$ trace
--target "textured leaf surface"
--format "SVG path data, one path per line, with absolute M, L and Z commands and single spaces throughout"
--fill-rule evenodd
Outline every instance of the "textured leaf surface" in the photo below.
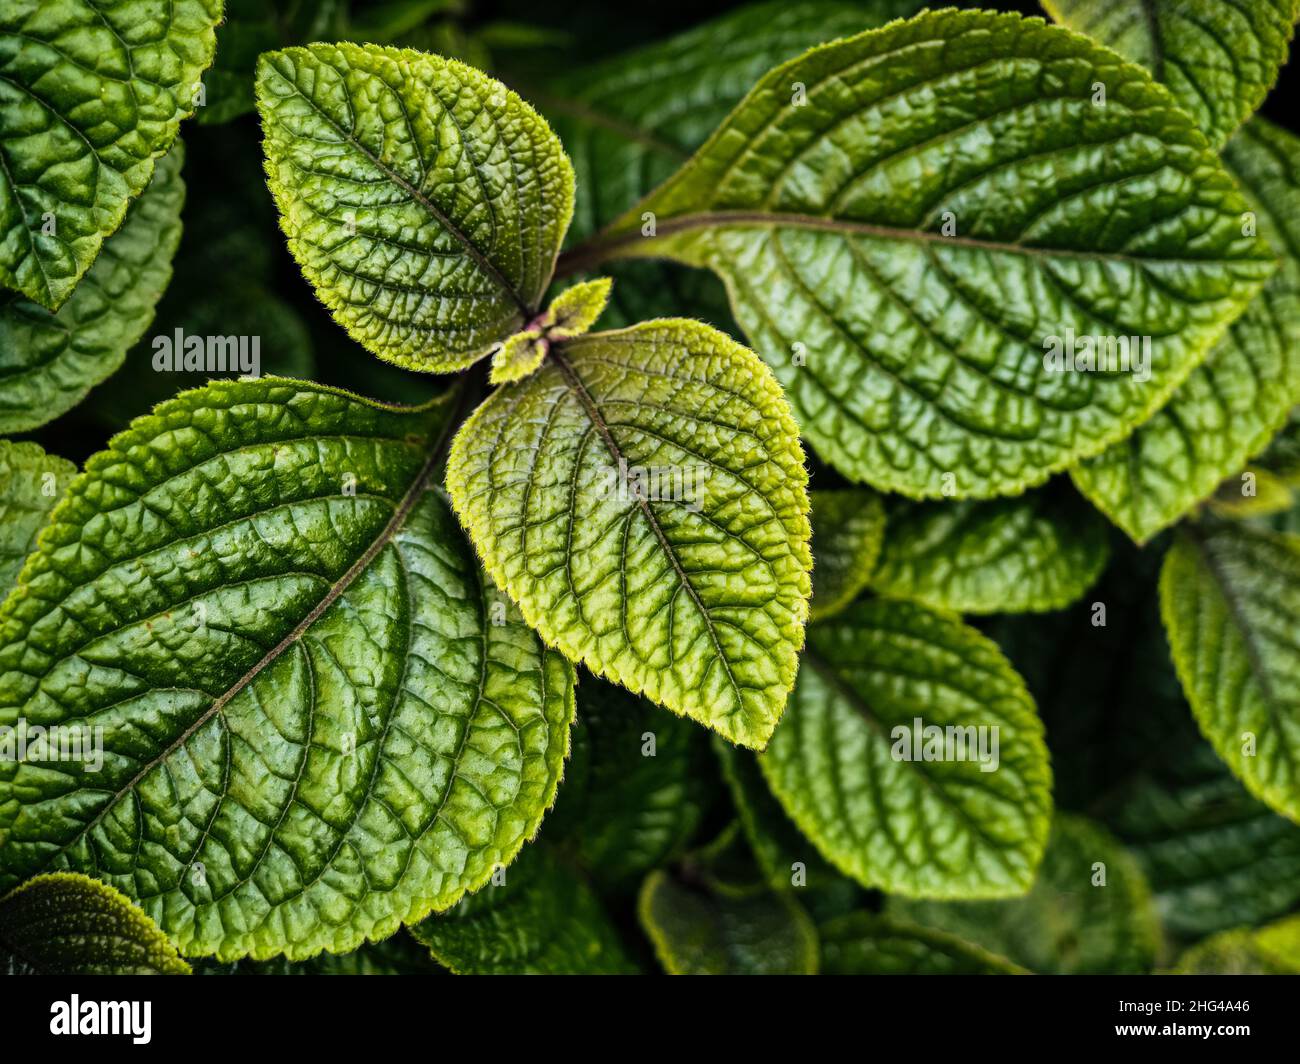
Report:
M 1026 974 L 1023 969 L 1009 961 L 948 933 L 926 928 L 893 918 L 859 912 L 822 924 L 818 929 L 822 953 L 822 973 L 830 975 L 873 975 Z
M 50 512 L 67 489 L 77 471 L 73 463 L 45 452 L 34 443 L 0 440 L 0 602 L 6 596 L 16 580 L 22 564 L 35 545 L 37 535 L 46 522 Z
M 184 154 L 179 143 L 156 167 L 152 183 L 130 209 L 120 230 L 105 242 L 96 261 L 67 302 L 56 313 L 22 297 L 0 298 L 0 432 L 18 432 L 34 428 L 66 412 L 120 366 L 128 349 L 144 334 L 171 276 L 171 261 L 181 237 L 180 214 L 185 192 L 180 174 Z
M 938 497 L 950 483 L 964 497 L 1015 493 L 1124 437 L 1173 392 L 1275 267 L 1263 242 L 1240 233 L 1245 203 L 1197 130 L 1146 72 L 1079 36 L 1013 15 L 944 10 L 821 48 L 768 73 L 687 166 L 566 265 L 576 268 L 611 256 L 667 256 L 714 269 L 727 281 L 736 318 L 785 386 L 803 431 L 820 455 L 855 479 L 915 497 Z M 1140 373 L 1048 370 L 1044 346 L 1069 332 L 1088 337 L 1153 337 L 1148 381 Z M 640 235 L 646 211 L 657 217 L 657 237 Z M 1092 103 L 1095 82 L 1107 84 L 1106 106 Z
M 434 961 L 426 948 L 403 930 L 383 941 L 367 943 L 357 949 L 345 954 L 322 953 L 305 961 L 290 961 L 282 957 L 264 961 L 252 961 L 245 959 L 224 963 L 208 959 L 197 961 L 194 966 L 195 974 L 207 976 L 256 975 L 367 975 L 446 974 L 445 970 Z
M 955 934 L 1041 974 L 1137 973 L 1151 970 L 1159 943 L 1159 930 L 1148 887 L 1135 861 L 1104 831 L 1080 817 L 1057 816 L 1040 872 L 1030 893 L 1024 898 L 993 902 L 891 902 L 887 913 Z M 1093 885 L 1099 874 L 1098 863 L 1104 865 L 1105 885 Z
M 1280 256 L 1280 268 L 1205 359 L 1158 412 L 1127 439 L 1072 471 L 1080 489 L 1136 541 L 1143 542 L 1184 514 L 1266 445 L 1300 398 L 1300 139 L 1258 117 L 1245 126 L 1226 146 L 1222 159 L 1244 192 L 1261 235 Z
M 905 503 L 890 510 L 888 533 L 871 586 L 882 595 L 916 601 L 931 607 L 966 613 L 1042 612 L 1062 608 L 1084 594 L 1101 573 L 1109 556 L 1109 536 L 1105 521 L 1075 494 L 1048 488 L 1015 499 L 974 502 L 956 500 L 930 503 Z
M 0 14 L 0 280 L 52 311 L 62 306 L 98 255 L 105 239 L 122 225 L 128 204 L 149 185 L 157 160 L 174 142 L 181 119 L 192 113 L 200 75 L 213 59 L 215 25 L 221 16 L 221 0 L 178 0 L 161 6 L 153 0 L 7 0 Z
M 1147 0 L 1122 4 L 1109 0 L 1044 0 L 1044 6 L 1056 21 L 1096 39 L 1151 70 L 1156 78 L 1169 86 L 1180 106 L 1194 117 L 1213 145 L 1219 146 L 1260 106 L 1285 62 L 1300 6 L 1295 0 Z
M 1226 524 L 1185 528 L 1167 555 L 1160 581 L 1161 608 L 1179 678 L 1201 729 L 1223 759 L 1258 799 L 1293 820 L 1300 820 L 1300 660 L 1295 634 L 1300 622 L 1300 536 Z
M 462 427 L 452 445 L 446 476 L 453 503 L 497 584 L 518 602 L 526 620 L 567 657 L 740 743 L 762 748 L 776 726 L 794 678 L 810 587 L 806 478 L 795 425 L 776 381 L 751 352 L 701 323 L 666 319 L 613 333 L 590 334 L 559 346 L 537 373 L 495 392 Z
M 789 893 L 769 889 L 741 848 L 739 828 L 733 823 L 716 841 L 685 860 L 678 873 L 656 870 L 645 880 L 637 908 L 642 925 L 664 970 L 672 975 L 712 975 L 817 974 L 818 950 L 815 925 Z
M 1173 968 L 1175 974 L 1300 974 L 1300 917 L 1293 916 L 1259 929 L 1239 929 L 1219 934 L 1203 941 L 1184 953 Z
M 393 409 L 313 384 L 270 379 L 215 383 L 165 404 L 87 462 L 0 615 L 0 723 L 102 729 L 102 761 L 0 762 L 0 888 L 44 870 L 90 870 L 140 903 L 187 955 L 308 957 L 324 948 L 342 953 L 456 901 L 516 854 L 554 798 L 573 711 L 572 668 L 541 645 L 484 579 L 443 498 L 429 486 L 435 443 L 448 426 L 447 404 Z
M 547 822 L 546 841 L 571 854 L 600 886 L 620 890 L 678 853 L 688 843 L 700 821 L 708 794 L 703 734 L 692 722 L 667 714 L 643 698 L 601 680 L 584 676 L 578 688 L 578 713 L 573 733 L 572 752 L 559 799 Z
M 140 974 L 189 974 L 190 969 L 163 932 L 121 893 L 96 880 L 77 874 L 62 873 L 36 877 L 0 899 L 0 962 L 9 974 L 117 975 Z
M 415 937 L 429 948 L 436 960 L 458 974 L 481 975 L 504 974 L 630 974 L 634 969 L 601 903 L 579 873 L 556 858 L 545 846 L 533 845 L 506 871 L 503 885 L 490 884 L 464 899 L 449 912 L 429 917 L 411 930 Z
M 259 62 L 257 84 L 270 183 L 293 254 L 319 296 L 354 339 L 380 357 L 411 369 L 446 372 L 470 365 L 535 315 L 573 210 L 573 171 L 559 143 L 544 121 L 513 92 L 470 66 L 415 51 L 344 43 L 268 52 Z
M 882 500 L 873 492 L 862 490 L 816 491 L 810 493 L 815 541 L 813 545 L 814 558 L 812 616 L 818 620 L 842 611 L 869 584 L 879 556 L 885 531 L 885 510 Z
M 795 822 L 836 866 L 865 885 L 908 896 L 984 897 L 1014 894 L 1028 889 L 1045 845 L 1051 808 L 1050 770 L 1040 722 L 1023 683 L 993 644 L 963 623 L 911 604 L 872 600 L 859 602 L 835 618 L 811 626 L 791 706 L 759 763 L 774 792 Z M 997 729 L 997 769 L 982 772 L 976 738 L 983 733 L 990 755 L 993 731 L 963 732 L 966 760 L 900 760 L 893 755 L 923 752 L 898 746 L 897 726 L 910 735 L 918 717 L 924 726 Z

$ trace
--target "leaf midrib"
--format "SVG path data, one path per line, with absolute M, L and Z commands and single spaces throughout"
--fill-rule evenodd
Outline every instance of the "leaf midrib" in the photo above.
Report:
M 653 237 L 642 236 L 639 228 L 629 233 L 610 230 L 561 255 L 555 271 L 556 278 L 587 270 L 605 261 L 637 257 L 653 257 L 653 253 L 631 249 L 651 247 L 666 237 L 700 230 L 759 227 L 798 229 L 871 237 L 883 240 L 958 247 L 995 253 L 1017 255 L 1038 259 L 1067 259 L 1130 263 L 1143 269 L 1159 265 L 1268 265 L 1272 260 L 1265 258 L 1191 258 L 1134 256 L 1128 253 L 1030 246 L 1024 244 L 942 234 L 913 228 L 904 228 L 794 212 L 747 210 L 708 210 L 681 215 L 659 222 Z
M 647 500 L 634 491 L 633 496 L 663 551 L 670 561 L 680 584 L 684 588 L 702 619 L 706 630 L 736 699 L 735 713 L 744 716 L 745 706 L 740 686 L 725 654 L 711 617 L 695 589 Z M 601 411 L 592 396 L 563 353 L 557 347 L 551 351 L 551 357 L 572 392 L 577 398 L 603 441 L 611 457 L 619 468 L 626 459 Z

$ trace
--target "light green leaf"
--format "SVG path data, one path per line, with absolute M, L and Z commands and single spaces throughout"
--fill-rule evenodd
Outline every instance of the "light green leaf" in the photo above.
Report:
M 449 912 L 432 916 L 411 929 L 416 938 L 430 949 L 434 958 L 455 973 L 471 975 L 515 974 L 631 974 L 635 969 L 597 897 L 579 874 L 540 844 L 526 848 L 516 863 L 503 871 L 503 883 L 493 882 L 463 900 Z
M 1250 792 L 1273 809 L 1300 822 L 1300 655 L 1294 633 L 1300 623 L 1300 535 L 1257 530 L 1241 524 L 1217 524 L 1185 527 L 1166 557 L 1160 580 L 1161 610 L 1179 678 L 1203 733 Z
M 449 453 L 447 483 L 455 507 L 493 578 L 519 605 L 528 623 L 569 658 L 748 747 L 763 747 L 779 719 L 793 681 L 808 607 L 810 558 L 806 476 L 796 428 L 778 384 L 753 353 L 701 323 L 665 319 L 618 332 L 590 334 L 557 346 L 539 372 L 495 392 L 460 429 Z
M 1197 944 L 1180 957 L 1172 970 L 1174 974 L 1212 974 L 1245 975 L 1300 974 L 1300 916 L 1292 916 L 1258 929 L 1241 928 L 1216 935 Z
M 1109 534 L 1104 520 L 1074 493 L 1047 488 L 1015 499 L 974 502 L 903 503 L 889 511 L 889 530 L 871 586 L 883 596 L 912 600 L 935 609 L 977 614 L 1051 611 L 1064 607 L 1083 595 L 1102 573 L 1109 556 Z
M 879 556 L 885 531 L 885 508 L 879 496 L 867 490 L 824 490 L 810 492 L 814 533 L 814 555 L 812 615 L 814 619 L 829 617 L 841 611 L 868 586 Z
M 1151 970 L 1159 945 L 1159 928 L 1147 885 L 1134 859 L 1105 832 L 1082 817 L 1057 816 L 1041 869 L 1030 893 L 1025 898 L 995 902 L 921 902 L 891 901 L 886 914 L 952 933 L 1036 972 L 1047 974 L 1139 973 Z
M 221 0 L 174 0 L 162 6 L 153 0 L 122 0 L 110 4 L 89 0 L 7 0 L 0 12 L 0 282 L 52 311 L 62 306 L 99 255 L 106 238 L 122 225 L 129 203 L 149 186 L 156 162 L 173 143 L 181 120 L 194 112 L 200 75 L 213 59 L 215 26 L 222 14 Z
M 770 890 L 743 852 L 739 851 L 740 833 L 734 822 L 714 843 L 684 861 L 680 874 L 657 869 L 644 882 L 637 907 L 640 921 L 664 970 L 671 975 L 710 975 L 817 974 L 818 949 L 815 925 L 788 893 Z
M 100 975 L 190 974 L 190 968 L 159 928 L 122 894 L 101 882 L 79 874 L 62 873 L 35 877 L 0 899 L 0 969 L 9 974 Z
M 823 924 L 817 929 L 821 943 L 823 975 L 967 975 L 1028 974 L 1025 969 L 956 936 L 889 917 L 859 911 Z
M 535 318 L 527 329 L 509 337 L 493 355 L 488 381 L 495 385 L 513 383 L 535 372 L 547 355 L 552 344 L 585 334 L 600 316 L 608 303 L 612 281 L 608 277 L 583 282 L 565 290 L 553 300 L 545 313 Z
M 417 371 L 450 372 L 473 363 L 534 316 L 551 277 L 555 256 L 573 213 L 573 171 L 555 135 L 528 105 L 498 82 L 461 63 L 409 50 L 344 43 L 313 45 L 264 54 L 258 65 L 257 92 L 264 129 L 269 180 L 292 253 L 321 299 L 356 341 L 383 359 Z
M 810 627 L 798 679 L 786 716 L 759 762 L 765 777 L 792 819 L 834 865 L 866 886 L 910 896 L 994 898 L 1028 890 L 1046 842 L 1051 806 L 1049 764 L 1040 721 L 1025 687 L 995 645 L 960 621 L 907 603 L 862 600 L 838 616 Z M 929 749 L 912 737 L 917 728 L 959 729 L 945 750 Z M 925 760 L 927 749 L 947 759 Z
M 127 351 L 148 330 L 156 306 L 171 277 L 171 261 L 181 236 L 180 213 L 186 192 L 181 176 L 183 150 L 179 143 L 157 165 L 151 185 L 131 207 L 120 230 L 105 242 L 95 262 L 68 301 L 56 312 L 21 297 L 0 298 L 0 432 L 10 433 L 30 430 L 68 411 L 121 365 Z
M 1170 88 L 1180 106 L 1192 116 L 1214 146 L 1219 147 L 1262 103 L 1285 63 L 1300 6 L 1296 0 L 1143 0 L 1122 4 L 1112 0 L 1043 0 L 1044 7 L 1057 22 L 1098 40 L 1145 67 Z
M 558 804 L 547 820 L 546 841 L 571 854 L 601 887 L 620 890 L 678 853 L 688 843 L 700 821 L 708 795 L 703 734 L 693 723 L 664 713 L 647 700 L 596 678 L 584 676 L 578 688 L 578 712 L 573 734 L 573 748 Z
M 1230 141 L 1223 154 L 1224 163 L 1240 184 L 1260 233 L 1281 256 L 1281 267 L 1205 360 L 1178 389 L 1168 403 L 1129 438 L 1071 471 L 1080 489 L 1135 541 L 1143 542 L 1182 516 L 1266 445 L 1300 398 L 1300 176 L 1300 139 L 1262 119 L 1254 119 Z
M 342 953 L 458 900 L 519 851 L 554 798 L 573 712 L 572 669 L 559 655 L 547 652 L 483 577 L 442 495 L 430 486 L 439 440 L 451 425 L 448 401 L 417 408 L 387 407 L 320 385 L 272 378 L 215 383 L 166 403 L 91 458 L 59 507 L 0 615 L 0 724 L 55 726 L 82 740 L 80 760 L 0 760 L 0 889 L 46 870 L 90 870 L 140 903 L 188 956 L 306 958 L 323 949 Z
M 0 440 L 0 602 L 4 599 L 15 582 L 24 561 L 34 548 L 37 535 L 46 522 L 50 512 L 63 495 L 77 471 L 73 463 L 45 452 L 35 443 Z
M 1013 495 L 1126 436 L 1175 390 L 1276 266 L 1263 242 L 1240 232 L 1245 203 L 1196 128 L 1146 72 L 1076 34 L 1014 15 L 947 10 L 821 47 L 770 72 L 675 177 L 563 264 L 566 272 L 620 257 L 665 256 L 713 269 L 726 281 L 737 320 L 786 388 L 804 434 L 822 456 L 851 478 L 916 497 Z M 1074 335 L 1119 350 L 1118 338 L 1153 337 L 1146 372 L 1066 370 L 1050 364 L 1053 350 Z M 1094 104 L 1094 84 L 1108 85 L 1105 107 Z M 642 236 L 646 213 L 654 214 L 656 237 Z

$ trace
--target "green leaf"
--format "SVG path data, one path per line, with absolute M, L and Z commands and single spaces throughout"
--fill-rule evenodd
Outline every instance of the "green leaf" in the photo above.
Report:
M 1174 974 L 1214 974 L 1245 975 L 1300 974 L 1300 916 L 1293 916 L 1258 929 L 1242 928 L 1218 934 L 1199 943 L 1181 956 L 1172 970 Z
M 1250 457 L 1264 448 L 1300 397 L 1300 205 L 1300 139 L 1262 119 L 1255 119 L 1230 141 L 1224 152 L 1224 163 L 1240 184 L 1260 233 L 1281 256 L 1281 267 L 1205 360 L 1177 390 L 1170 401 L 1128 439 L 1071 471 L 1076 483 L 1091 500 L 1136 541 L 1143 542 L 1181 517 L 1223 480 L 1236 474 Z
M 127 351 L 148 330 L 156 306 L 171 277 L 171 261 L 181 237 L 180 213 L 186 192 L 181 176 L 183 152 L 179 143 L 157 165 L 151 185 L 131 207 L 120 230 L 105 242 L 94 264 L 71 297 L 56 313 L 18 296 L 6 301 L 0 296 L 0 432 L 10 433 L 30 430 L 70 410 L 121 365 Z
M 552 301 L 546 312 L 535 319 L 525 331 L 510 336 L 493 356 L 489 377 L 490 383 L 498 385 L 518 381 L 536 371 L 554 343 L 585 334 L 600 316 L 608 303 L 612 281 L 607 277 L 580 283 L 564 291 Z
M 544 121 L 513 92 L 470 66 L 409 50 L 344 43 L 311 45 L 262 55 L 257 71 L 257 95 L 265 133 L 268 176 L 292 253 L 323 302 L 356 341 L 383 359 L 417 371 L 450 372 L 472 364 L 534 316 L 551 277 L 555 256 L 573 213 L 573 171 L 558 141 Z
M 0 441 L 0 602 L 4 599 L 16 581 L 23 563 L 35 546 L 37 534 L 44 526 L 51 510 L 61 498 L 77 472 L 75 465 L 67 460 L 45 453 L 36 443 Z
M 200 75 L 213 59 L 215 26 L 221 17 L 221 0 L 177 0 L 161 6 L 152 0 L 124 0 L 110 4 L 87 0 L 8 0 L 0 12 L 0 246 L 0 282 L 52 311 L 62 307 L 98 256 L 106 238 L 122 225 L 129 203 L 149 186 L 156 162 L 174 142 L 181 120 L 193 113 Z
M 1164 927 L 1172 934 L 1190 938 L 1280 916 L 1300 903 L 1300 828 L 1251 798 L 1197 733 L 1188 715 L 1185 728 L 1193 733 L 1194 742 L 1178 742 L 1173 735 L 1161 735 L 1160 762 L 1111 796 L 1102 811 L 1107 823 L 1138 860 L 1152 888 Z
M 101 975 L 150 974 L 189 975 L 190 968 L 155 923 L 115 889 L 83 875 L 63 873 L 36 877 L 0 899 L 0 967 L 9 974 Z
M 322 949 L 344 952 L 455 902 L 516 854 L 554 798 L 573 712 L 572 669 L 559 655 L 547 652 L 483 577 L 443 497 L 429 485 L 451 417 L 448 401 L 417 408 L 386 407 L 318 384 L 265 379 L 214 383 L 164 404 L 91 458 L 59 507 L 0 615 L 0 725 L 58 726 L 82 741 L 80 760 L 0 760 L 0 889 L 45 870 L 90 870 L 140 903 L 188 956 L 307 958 Z
M 1185 527 L 1166 557 L 1160 580 L 1161 609 L 1177 672 L 1202 732 L 1250 792 L 1273 809 L 1294 820 L 1300 820 L 1300 655 L 1294 633 L 1300 621 L 1300 535 L 1262 531 L 1238 523 Z
M 1148 0 L 1127 4 L 1106 0 L 1042 0 L 1046 10 L 1058 22 L 1098 40 L 1145 67 L 1170 88 L 1180 106 L 1190 114 L 1215 147 L 1220 146 L 1260 106 L 1285 63 L 1300 5 L 1294 0 Z
M 635 970 L 600 902 L 580 874 L 560 860 L 544 846 L 536 845 L 526 848 L 517 862 L 499 874 L 503 881 L 492 883 L 464 899 L 449 912 L 432 916 L 411 929 L 415 937 L 430 949 L 435 959 L 455 973 L 471 975 L 516 974 L 630 974 Z
M 773 791 L 797 825 L 841 871 L 865 885 L 908 896 L 991 897 L 1027 891 L 1046 842 L 1051 806 L 1050 769 L 1040 723 L 1024 684 L 992 643 L 958 620 L 908 604 L 868 599 L 810 628 L 796 687 L 784 720 L 759 763 Z M 943 752 L 913 741 L 918 720 L 921 727 L 964 729 Z M 945 760 L 923 760 L 927 752 L 944 754 Z
M 555 809 L 547 820 L 546 841 L 571 854 L 601 887 L 622 889 L 668 859 L 675 857 L 691 838 L 700 821 L 708 795 L 701 743 L 704 735 L 691 722 L 666 714 L 645 699 L 596 678 L 584 676 L 578 688 L 578 711 L 573 734 L 572 755 L 565 773 L 565 784 Z
M 687 859 L 677 874 L 662 870 L 653 871 L 643 884 L 638 905 L 640 921 L 664 970 L 672 975 L 711 975 L 817 974 L 818 948 L 815 925 L 787 892 L 771 891 L 747 862 L 748 856 L 736 850 L 740 832 L 734 823 L 714 843 Z M 738 871 L 743 878 L 752 870 L 753 878 L 739 884 L 734 878 Z
M 867 490 L 811 491 L 812 520 L 814 528 L 812 618 L 821 619 L 842 611 L 870 583 L 880 552 L 885 532 L 885 508 L 879 496 Z
M 493 578 L 519 605 L 527 622 L 572 660 L 748 747 L 763 747 L 779 719 L 793 681 L 808 607 L 810 558 L 806 476 L 796 428 L 777 382 L 753 354 L 717 331 L 696 322 L 661 320 L 618 332 L 590 334 L 557 346 L 539 372 L 495 392 L 460 429 L 449 453 L 447 481 L 452 501 Z
M 1105 832 L 1082 817 L 1057 816 L 1041 869 L 1030 893 L 1025 898 L 996 902 L 891 902 L 886 914 L 952 933 L 1038 973 L 1051 974 L 1137 973 L 1151 970 L 1159 944 L 1159 928 L 1147 885 L 1134 859 Z
M 1147 73 L 1078 35 L 1015 15 L 947 10 L 821 47 L 768 73 L 678 175 L 563 264 L 570 271 L 621 257 L 664 256 L 715 270 L 726 281 L 737 320 L 786 388 L 806 438 L 824 458 L 853 479 L 915 497 L 1015 494 L 1126 436 L 1174 391 L 1276 266 L 1263 242 L 1240 233 L 1245 203 L 1198 131 Z M 1119 352 L 1119 338 L 1152 337 L 1149 363 L 1106 372 L 1060 371 L 1048 364 L 1054 348 L 1077 335 Z M 1098 82 L 1109 86 L 1104 108 L 1092 100 Z M 642 236 L 647 212 L 655 215 L 656 237 Z
M 858 912 L 824 923 L 818 929 L 822 952 L 822 973 L 830 975 L 973 975 L 1028 974 L 1023 968 L 956 936 L 881 915 Z
M 883 596 L 912 600 L 935 609 L 971 613 L 1045 612 L 1061 608 L 1080 598 L 1099 577 L 1109 557 L 1109 536 L 1104 519 L 1073 493 L 1048 488 L 1013 499 L 982 502 L 953 501 L 926 503 L 903 503 L 889 511 L 889 531 L 871 586 Z

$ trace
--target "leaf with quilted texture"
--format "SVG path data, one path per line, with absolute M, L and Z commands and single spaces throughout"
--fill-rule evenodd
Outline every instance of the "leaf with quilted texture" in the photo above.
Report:
M 1162 408 L 1127 439 L 1071 471 L 1077 486 L 1136 542 L 1143 542 L 1181 517 L 1269 442 L 1300 398 L 1300 139 L 1258 117 L 1245 126 L 1229 143 L 1223 153 L 1224 164 L 1239 182 L 1260 232 L 1280 255 L 1281 267 L 1214 348 Z
M 572 215 L 574 178 L 570 163 L 548 125 L 514 93 L 481 72 L 456 61 L 410 50 L 345 43 L 312 45 L 263 54 L 257 69 L 257 95 L 264 128 L 267 171 L 291 252 L 323 302 L 356 341 L 381 358 L 415 371 L 450 372 L 470 365 L 535 316 L 553 272 L 555 257 Z
M 630 974 L 635 970 L 601 902 L 579 872 L 566 864 L 543 845 L 528 846 L 517 862 L 504 871 L 504 882 L 494 882 L 465 898 L 450 911 L 428 917 L 410 930 L 431 952 L 435 959 L 456 974 L 478 975 L 511 974 Z
M 214 29 L 222 14 L 221 0 L 174 0 L 164 5 L 148 0 L 7 0 L 0 10 L 0 282 L 52 311 L 63 306 L 96 259 L 105 240 L 122 225 L 129 203 L 149 186 L 156 162 L 174 142 L 181 120 L 194 112 L 200 75 L 214 58 Z
M 453 504 L 495 582 L 516 601 L 529 625 L 572 660 L 743 745 L 761 748 L 772 733 L 793 683 L 808 605 L 810 567 L 807 480 L 796 429 L 779 386 L 754 353 L 701 323 L 667 319 L 616 332 L 590 334 L 556 345 L 541 370 L 498 390 L 461 427 L 450 448 L 447 481 Z
M 1052 611 L 1068 605 L 1084 594 L 1100 575 L 1109 557 L 1109 534 L 1105 521 L 1073 492 L 1045 488 L 1014 499 L 982 501 L 904 502 L 889 511 L 889 530 L 871 588 L 886 597 L 908 599 L 936 609 L 976 614 Z
M 726 281 L 737 320 L 786 388 L 805 437 L 822 457 L 853 479 L 918 498 L 1015 494 L 1126 436 L 1180 385 L 1276 267 L 1265 242 L 1241 234 L 1245 202 L 1199 132 L 1146 71 L 1076 34 L 1015 15 L 950 10 L 930 13 L 813 50 L 767 74 L 694 157 L 673 178 L 563 263 L 566 272 L 625 257 L 666 256 L 716 271 Z M 1151 337 L 1150 362 L 1142 372 L 1060 370 L 1046 355 L 1070 334 L 1119 347 L 1119 338 Z M 1108 86 L 1105 106 L 1093 102 L 1097 81 Z M 655 236 L 643 236 L 645 214 L 655 215 Z
M 996 897 L 1022 893 L 1030 887 L 1045 845 L 1051 809 L 1051 773 L 1041 725 L 1025 685 L 993 643 L 956 619 L 903 602 L 864 599 L 837 616 L 810 626 L 798 680 L 787 712 L 759 763 L 772 790 L 796 824 L 840 870 L 865 885 L 908 897 Z M 936 757 L 927 757 L 926 737 L 915 738 L 918 726 L 961 729 Z
M 1175 974 L 1223 974 L 1300 975 L 1300 916 L 1291 916 L 1257 929 L 1243 928 L 1227 931 L 1203 940 L 1180 956 L 1172 969 Z
M 1203 733 L 1221 757 L 1255 797 L 1283 815 L 1300 822 L 1300 659 L 1295 636 L 1300 619 L 1300 535 L 1262 531 L 1243 524 L 1185 525 L 1165 559 L 1160 578 L 1161 609 L 1177 673 Z
M 0 602 L 4 599 L 15 582 L 23 563 L 35 546 L 36 537 L 47 521 L 50 512 L 61 498 L 77 472 L 75 465 L 67 460 L 46 453 L 35 443 L 0 440 Z
M 35 877 L 0 899 L 0 968 L 11 974 L 109 975 L 190 974 L 190 969 L 160 928 L 117 890 L 81 874 L 58 873 Z
M 214 383 L 165 403 L 91 458 L 58 507 L 0 616 L 0 725 L 58 726 L 102 750 L 102 758 L 0 760 L 0 890 L 44 870 L 87 870 L 137 901 L 186 955 L 302 959 L 325 949 L 342 953 L 453 903 L 514 857 L 554 799 L 573 713 L 573 669 L 543 646 L 484 577 L 443 496 L 429 484 L 452 413 L 447 399 L 417 408 L 383 406 L 325 386 L 268 377 Z
M 1117 3 L 1113 0 L 1044 0 L 1044 7 L 1055 21 L 1096 39 L 1151 70 L 1158 79 L 1169 86 L 1180 106 L 1193 116 L 1212 144 L 1218 148 L 1260 106 L 1285 63 L 1300 7 L 1298 0 L 1135 0 L 1131 3 Z
M 143 336 L 153 319 L 155 309 L 171 277 L 171 263 L 180 239 L 185 188 L 181 175 L 183 152 L 179 142 L 156 166 L 152 183 L 128 210 L 125 223 L 104 244 L 95 262 L 67 302 L 56 312 L 24 298 L 0 299 L 0 432 L 28 431 L 67 412 L 120 367 L 129 348 Z

